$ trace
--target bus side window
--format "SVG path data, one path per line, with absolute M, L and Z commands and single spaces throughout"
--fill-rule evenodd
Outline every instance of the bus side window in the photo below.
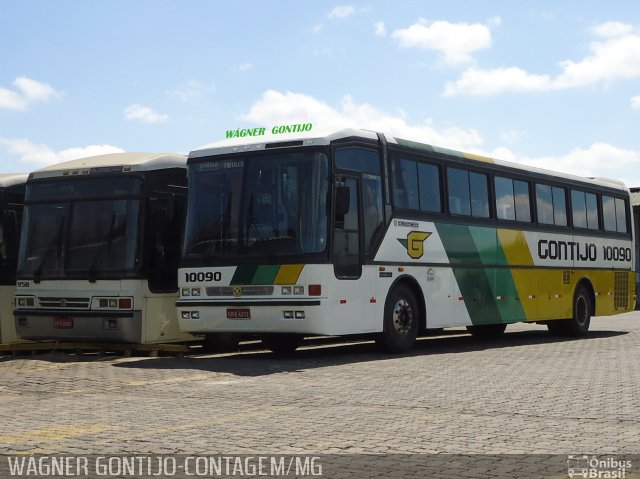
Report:
M 553 209 L 553 203 L 550 186 L 541 184 L 536 184 L 536 198 L 538 222 L 542 224 L 554 224 Z

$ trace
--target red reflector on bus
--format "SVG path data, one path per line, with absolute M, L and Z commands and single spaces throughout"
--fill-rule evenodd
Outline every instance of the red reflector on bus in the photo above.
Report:
M 347 300 L 346 299 L 343 299 L 339 300 L 339 303 L 342 304 L 346 304 L 347 302 Z
M 313 284 L 308 287 L 309 296 L 319 296 L 321 295 L 321 291 L 322 289 L 320 284 Z
M 131 309 L 132 305 L 132 299 L 130 298 L 119 298 L 118 307 L 121 309 Z

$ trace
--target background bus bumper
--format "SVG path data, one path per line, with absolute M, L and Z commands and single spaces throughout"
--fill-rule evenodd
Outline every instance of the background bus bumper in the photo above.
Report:
M 14 310 L 14 317 L 17 334 L 23 339 L 36 340 L 111 342 L 142 343 L 142 311 L 53 311 L 31 310 Z

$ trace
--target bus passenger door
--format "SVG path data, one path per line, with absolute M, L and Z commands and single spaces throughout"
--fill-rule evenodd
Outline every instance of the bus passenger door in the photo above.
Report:
M 336 311 L 343 320 L 342 324 L 344 329 L 341 333 L 361 331 L 364 313 L 362 297 L 362 286 L 361 282 L 362 272 L 360 228 L 360 181 L 358 177 L 344 176 L 336 177 L 334 194 L 333 253 L 334 273 L 338 281 L 335 285 Z

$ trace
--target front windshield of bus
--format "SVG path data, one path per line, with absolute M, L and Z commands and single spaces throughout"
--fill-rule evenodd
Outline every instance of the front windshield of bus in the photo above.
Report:
M 20 254 L 18 261 L 18 274 L 22 277 L 45 278 L 94 278 L 132 275 L 137 268 L 139 224 L 140 194 L 141 187 L 139 178 L 88 178 L 80 180 L 55 180 L 27 185 Z
M 293 152 L 240 156 L 230 159 L 213 160 L 196 163 L 189 167 L 189 204 L 184 249 L 184 259 L 207 259 L 214 262 L 264 261 L 276 257 L 287 257 L 322 253 L 326 250 L 327 230 L 328 157 L 323 153 L 310 151 L 302 152 Z

